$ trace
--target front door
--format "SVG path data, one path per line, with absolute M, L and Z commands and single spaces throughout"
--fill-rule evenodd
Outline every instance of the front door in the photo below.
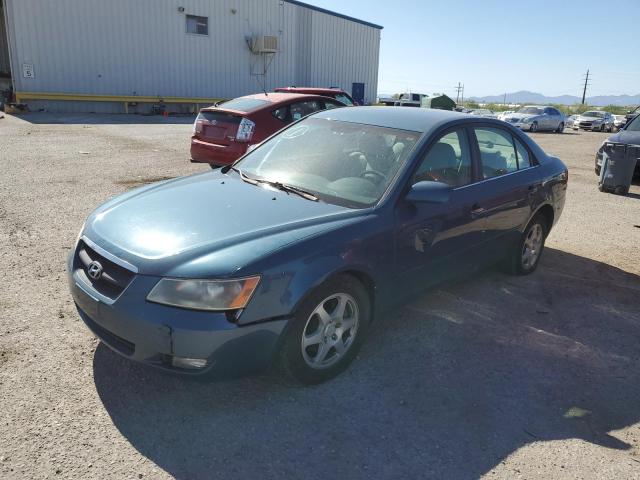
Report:
M 351 95 L 354 100 L 354 101 L 358 103 L 358 105 L 364 105 L 365 91 L 365 84 L 363 83 L 353 83 L 352 86 L 352 95 Z
M 473 182 L 475 177 L 470 146 L 469 132 L 463 127 L 445 133 L 428 151 L 419 165 L 411 181 L 412 185 L 421 181 L 438 181 L 452 186 L 451 199 L 444 204 L 412 203 L 401 200 L 396 208 L 396 249 L 397 269 L 399 276 L 405 280 L 402 284 L 403 293 L 413 294 L 451 275 L 471 267 L 474 262 L 474 249 L 482 243 L 485 220 L 483 215 L 475 211 L 478 185 Z

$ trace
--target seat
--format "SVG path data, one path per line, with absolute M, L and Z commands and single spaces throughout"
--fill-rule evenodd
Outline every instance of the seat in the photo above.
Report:
M 430 180 L 433 181 L 441 181 L 453 186 L 458 185 L 458 159 L 454 149 L 450 144 L 439 142 L 434 145 L 425 158 L 416 175 L 416 181 Z

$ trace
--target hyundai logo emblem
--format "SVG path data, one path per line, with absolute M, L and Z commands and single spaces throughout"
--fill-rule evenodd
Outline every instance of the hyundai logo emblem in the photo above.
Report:
M 97 261 L 93 261 L 88 265 L 87 269 L 87 273 L 90 278 L 94 280 L 99 280 L 101 277 L 103 272 L 103 268 L 101 264 Z

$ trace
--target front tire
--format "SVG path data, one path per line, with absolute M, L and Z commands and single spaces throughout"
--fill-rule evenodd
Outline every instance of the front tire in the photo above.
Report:
M 290 324 L 275 362 L 276 370 L 288 383 L 312 385 L 326 381 L 336 376 L 346 369 L 358 353 L 371 319 L 370 297 L 361 282 L 349 275 L 341 275 L 327 281 L 315 289 L 302 303 Z
M 533 273 L 536 269 L 538 265 L 544 249 L 545 240 L 549 230 L 545 216 L 541 214 L 536 214 L 525 229 L 518 243 L 514 249 L 510 259 L 510 272 L 515 275 L 527 275 Z
M 556 133 L 563 133 L 565 126 L 566 125 L 562 122 L 560 122 L 558 128 L 557 127 Z
M 531 125 L 530 130 L 530 132 L 534 132 L 534 133 L 538 131 L 538 126 L 537 122 L 533 122 Z

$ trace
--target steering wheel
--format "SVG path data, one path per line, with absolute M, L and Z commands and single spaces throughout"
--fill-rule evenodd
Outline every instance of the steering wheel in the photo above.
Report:
M 367 175 L 371 175 L 377 178 L 379 184 L 379 181 L 383 181 L 386 180 L 386 176 L 382 173 L 375 170 L 367 170 L 360 174 L 360 178 L 361 177 L 365 178 Z

